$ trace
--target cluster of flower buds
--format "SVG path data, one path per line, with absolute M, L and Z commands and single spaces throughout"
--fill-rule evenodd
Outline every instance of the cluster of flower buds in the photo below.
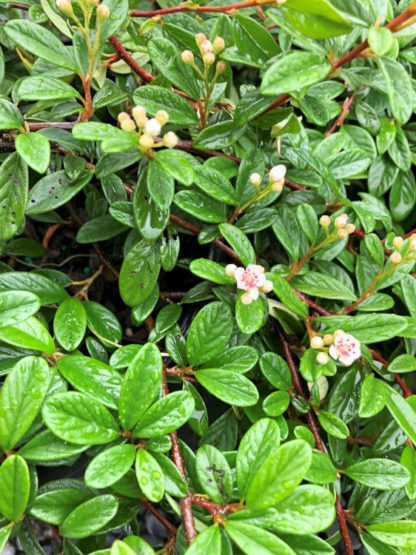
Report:
M 281 192 L 283 188 L 285 179 L 285 175 L 287 170 L 283 163 L 275 166 L 270 170 L 269 174 L 269 187 L 271 191 L 277 192 Z M 263 180 L 261 175 L 256 172 L 251 174 L 249 180 L 251 184 L 255 186 L 259 193 L 260 191 L 260 186 Z
M 355 227 L 352 223 L 348 223 L 348 215 L 344 213 L 339 216 L 335 218 L 333 226 L 334 228 L 334 232 L 338 238 L 344 238 L 355 231 Z M 320 225 L 324 228 L 328 235 L 329 228 L 331 224 L 330 216 L 326 215 L 322 215 L 319 220 Z
M 144 107 L 137 105 L 132 110 L 132 118 L 128 113 L 123 112 L 118 115 L 118 119 L 121 129 L 129 133 L 133 133 L 138 135 L 140 148 L 145 152 L 155 147 L 165 146 L 169 148 L 173 148 L 177 145 L 178 141 L 176 134 L 170 131 L 165 134 L 161 140 L 155 142 L 155 137 L 159 136 L 163 126 L 169 121 L 169 116 L 167 112 L 163 110 L 158 111 L 154 118 L 148 118 Z
M 390 256 L 389 259 L 393 264 L 397 264 L 402 263 L 403 259 L 414 260 L 416 255 L 416 234 L 412 234 L 411 236 L 405 239 L 403 237 L 397 236 L 393 239 L 392 243 L 395 250 Z
M 196 42 L 200 51 L 204 64 L 205 68 L 208 68 L 214 64 L 217 56 L 225 47 L 225 41 L 221 36 L 217 36 L 212 43 L 203 33 L 198 33 L 195 37 Z M 183 62 L 189 65 L 199 73 L 199 68 L 195 65 L 194 55 L 191 50 L 184 50 L 181 55 Z M 222 61 L 218 61 L 216 67 L 216 73 L 219 74 L 223 73 L 226 69 L 226 63 Z
M 80 3 L 84 8 L 89 9 L 96 8 L 96 13 L 97 19 L 99 23 L 103 23 L 109 16 L 110 12 L 109 8 L 105 5 L 99 4 L 99 0 L 82 0 Z M 56 0 L 56 4 L 59 9 L 68 17 L 73 18 L 74 16 L 73 8 L 72 4 L 72 0 Z
M 248 265 L 247 268 L 238 267 L 234 264 L 230 264 L 226 266 L 225 271 L 228 276 L 235 278 L 237 284 L 237 288 L 246 291 L 241 297 L 241 302 L 247 305 L 258 298 L 260 292 L 269 293 L 273 288 L 273 283 L 265 278 L 265 270 L 262 266 L 253 264 Z
M 332 334 L 325 334 L 324 336 L 316 335 L 313 336 L 310 341 L 310 347 L 320 351 L 317 355 L 317 362 L 322 365 L 328 364 L 330 355 L 334 360 L 338 360 L 346 366 L 351 366 L 361 355 L 361 346 L 359 341 L 352 335 L 347 333 L 342 330 L 337 330 Z

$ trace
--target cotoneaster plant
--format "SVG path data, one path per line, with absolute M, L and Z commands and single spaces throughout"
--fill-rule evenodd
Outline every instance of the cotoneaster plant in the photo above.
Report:
M 416 185 L 413 173 L 416 148 L 416 3 L 409 0 L 245 0 L 239 3 L 158 1 L 158 7 L 144 0 L 27 0 L 0 3 L 0 254 L 0 551 L 16 544 L 24 554 L 146 555 L 150 553 L 280 555 L 332 554 L 409 555 L 416 552 L 416 272 Z

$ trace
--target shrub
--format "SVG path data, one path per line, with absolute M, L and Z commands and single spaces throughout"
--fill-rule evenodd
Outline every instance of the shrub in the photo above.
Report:
M 55 554 L 153 554 L 153 547 L 186 554 L 311 554 L 340 553 L 409 554 L 416 551 L 416 397 L 412 394 L 416 347 L 415 224 L 416 185 L 412 171 L 415 148 L 415 2 L 387 0 L 244 1 L 237 4 L 160 2 L 161 9 L 136 0 L 29 1 L 2 5 L 0 126 L 2 130 L 0 180 L 0 334 L 0 551 L 17 537 L 24 554 L 45 553 L 44 539 L 36 538 L 41 523 L 52 532 Z M 143 526 L 148 515 L 159 520 L 165 532 L 154 538 Z

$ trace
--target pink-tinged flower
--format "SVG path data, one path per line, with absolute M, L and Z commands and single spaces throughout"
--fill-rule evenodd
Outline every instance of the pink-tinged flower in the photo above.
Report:
M 237 267 L 233 264 L 228 264 L 225 269 L 226 274 L 231 277 L 234 277 L 237 283 L 237 288 L 241 289 L 246 291 L 241 298 L 242 304 L 250 304 L 252 301 L 257 299 L 259 295 L 259 291 L 266 293 L 270 292 L 273 288 L 273 283 L 269 280 L 267 280 L 264 274 L 265 271 L 263 267 L 258 265 L 252 264 L 248 265 L 246 269 L 242 267 Z
M 352 335 L 340 330 L 334 334 L 334 343 L 330 346 L 329 353 L 332 358 L 339 361 L 346 366 L 351 366 L 361 355 L 361 351 L 360 342 Z

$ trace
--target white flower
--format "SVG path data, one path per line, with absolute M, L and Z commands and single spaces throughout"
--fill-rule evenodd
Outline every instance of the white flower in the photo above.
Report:
M 334 341 L 333 345 L 330 346 L 329 353 L 332 358 L 339 361 L 346 366 L 351 366 L 361 355 L 361 349 L 360 342 L 352 335 L 339 330 L 339 331 L 335 333 Z
M 253 264 L 248 265 L 247 268 L 237 267 L 233 264 L 228 264 L 225 269 L 227 276 L 234 277 L 237 283 L 237 288 L 245 291 L 241 298 L 242 304 L 250 304 L 252 301 L 257 299 L 259 295 L 259 291 L 266 293 L 270 292 L 273 288 L 273 283 L 269 280 L 266 279 L 264 272 L 264 268 L 261 266 Z
M 200 46 L 200 50 L 202 54 L 207 54 L 212 52 L 213 51 L 213 47 L 212 43 L 208 40 L 207 39 L 203 41 Z
M 287 167 L 282 164 L 278 164 L 280 165 L 275 166 L 270 170 L 269 177 L 271 182 L 275 182 L 284 179 L 286 172 L 286 168 Z
M 161 126 L 159 122 L 154 118 L 152 118 L 147 121 L 145 125 L 145 133 L 146 133 L 154 137 L 159 135 L 159 134 L 161 130 Z

